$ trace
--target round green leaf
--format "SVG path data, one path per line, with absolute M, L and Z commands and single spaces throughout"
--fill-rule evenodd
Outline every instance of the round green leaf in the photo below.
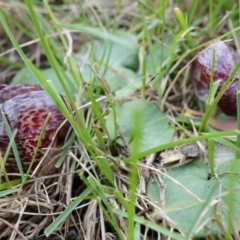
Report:
M 79 62 L 81 74 L 84 81 L 88 83 L 92 82 L 97 79 L 95 76 L 96 72 L 101 76 L 103 76 L 103 78 L 109 86 L 110 90 L 118 96 L 128 96 L 140 88 L 142 84 L 141 79 L 137 72 L 139 67 L 139 62 L 138 55 L 139 47 L 137 39 L 135 35 L 128 33 L 121 32 L 117 32 L 114 34 L 121 39 L 128 40 L 129 43 L 128 46 L 124 45 L 108 40 L 102 40 L 96 41 L 93 48 L 93 44 L 86 43 L 82 48 L 80 52 L 76 54 L 76 58 L 81 60 Z M 91 71 L 93 67 L 95 71 Z
M 197 160 L 166 172 L 170 178 L 159 175 L 164 181 L 163 183 L 166 188 L 161 190 L 161 185 L 157 184 L 153 179 L 148 182 L 147 191 L 149 197 L 152 202 L 162 207 L 161 200 L 164 199 L 164 211 L 172 221 L 177 223 L 173 226 L 186 235 L 186 239 L 191 239 L 194 237 L 206 237 L 210 233 L 214 236 L 222 233 L 222 228 L 218 223 L 218 222 L 224 225 L 225 229 L 229 229 L 233 222 L 238 231 L 240 230 L 240 215 L 239 217 L 240 207 L 239 201 L 240 197 L 240 193 L 239 189 L 240 185 L 240 176 L 239 171 L 232 171 L 233 169 L 230 163 L 226 162 L 219 166 L 219 174 L 217 180 L 216 178 L 208 179 L 208 169 L 204 162 L 199 160 Z M 234 165 L 236 160 L 231 160 Z M 222 170 L 226 168 L 225 172 Z
M 158 107 L 154 104 L 146 100 L 138 99 L 116 106 L 115 112 L 116 111 L 117 124 L 119 125 L 120 130 L 128 141 L 131 151 L 138 142 L 138 150 L 143 151 L 171 141 L 174 133 L 174 130 L 169 127 L 169 120 L 165 114 L 160 111 Z M 107 117 L 106 122 L 110 136 L 113 139 L 118 136 L 113 135 L 115 134 L 114 115 L 112 110 Z M 139 126 L 137 130 L 135 126 Z

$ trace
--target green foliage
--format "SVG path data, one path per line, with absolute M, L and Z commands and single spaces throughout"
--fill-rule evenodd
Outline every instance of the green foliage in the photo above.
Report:
M 72 203 L 68 206 L 64 212 L 60 215 L 46 228 L 44 232 L 45 232 L 46 236 L 49 236 L 69 215 L 90 193 L 90 191 L 87 187 Z
M 161 208 L 163 199 L 164 199 L 165 204 L 164 208 L 165 212 L 175 223 L 174 227 L 181 230 L 185 234 L 187 239 L 198 236 L 205 237 L 209 234 L 210 230 L 212 237 L 223 232 L 222 224 L 226 230 L 232 225 L 232 223 L 236 224 L 238 230 L 240 230 L 239 203 L 240 194 L 238 190 L 240 179 L 240 165 L 239 160 L 230 160 L 220 165 L 217 170 L 218 176 L 208 180 L 208 170 L 204 162 L 196 160 L 192 162 L 168 171 L 166 175 L 160 173 L 159 177 L 163 179 L 163 183 L 166 187 L 165 191 L 153 178 L 149 183 L 147 189 L 150 200 Z M 229 212 L 231 206 L 234 211 Z
M 72 219 L 72 213 L 84 207 L 93 201 L 98 205 L 96 214 L 101 224 L 101 231 L 103 235 L 105 224 L 110 233 L 121 239 L 137 239 L 141 237 L 143 226 L 172 239 L 189 239 L 195 236 L 213 236 L 221 233 L 227 239 L 234 226 L 240 231 L 239 204 L 239 160 L 232 160 L 221 164 L 214 173 L 214 142 L 220 139 L 239 152 L 239 148 L 232 142 L 226 143 L 225 137 L 240 135 L 238 130 L 232 131 L 205 133 L 200 132 L 192 137 L 186 137 L 191 132 L 183 126 L 183 121 L 178 125 L 180 138 L 172 142 L 175 131 L 169 124 L 169 118 L 153 103 L 146 99 L 151 88 L 158 89 L 158 98 L 164 100 L 158 104 L 166 103 L 169 97 L 173 101 L 171 94 L 179 91 L 178 87 L 185 88 L 183 100 L 189 101 L 187 81 L 189 76 L 187 70 L 192 57 L 191 53 L 201 48 L 201 44 L 211 37 L 224 38 L 228 37 L 238 39 L 239 11 L 234 1 L 213 0 L 204 4 L 200 1 L 177 1 L 175 10 L 168 1 L 136 1 L 138 5 L 127 28 L 121 26 L 117 21 L 122 14 L 120 7 L 124 1 L 117 1 L 116 9 L 105 8 L 105 1 L 98 1 L 101 8 L 100 14 L 91 1 L 75 1 L 80 13 L 73 16 L 68 7 L 71 1 L 36 1 L 26 0 L 21 4 L 18 12 L 29 25 L 26 27 L 0 8 L 0 21 L 23 62 L 19 63 L 1 56 L 0 62 L 22 69 L 16 74 L 11 84 L 26 83 L 39 83 L 48 94 L 72 126 L 73 132 L 63 147 L 64 151 L 57 163 L 58 168 L 66 158 L 73 159 L 80 170 L 79 177 L 82 192 L 75 196 L 66 196 L 67 201 L 61 204 L 67 207 L 52 215 L 51 224 L 44 230 L 47 236 L 65 228 L 69 223 L 68 219 Z M 169 225 L 158 224 L 144 216 L 137 216 L 138 204 L 144 209 L 148 204 L 142 202 L 147 197 L 139 189 L 139 164 L 142 159 L 185 143 L 197 141 L 207 139 L 212 178 L 208 180 L 208 170 L 205 164 L 198 160 L 166 172 L 167 174 L 159 173 L 156 178 L 151 178 L 147 186 L 148 196 L 153 203 L 161 207 L 164 213 L 168 216 Z M 14 28 L 27 36 L 31 40 L 38 40 L 44 54 L 49 68 L 39 70 L 27 56 L 14 33 Z M 209 98 L 209 105 L 200 128 L 205 131 L 205 125 L 214 107 L 224 91 L 220 91 L 215 98 L 216 88 L 213 83 Z M 116 143 L 129 147 L 129 153 L 124 160 L 121 154 L 115 157 L 110 155 L 110 148 Z M 16 193 L 16 189 L 4 190 L 9 186 L 2 182 L 0 197 Z M 70 112 L 60 97 L 58 92 L 65 92 L 74 113 Z M 8 150 L 3 159 L 4 164 L 11 147 L 16 152 L 17 148 L 14 144 L 14 132 L 11 136 Z M 70 39 L 81 45 L 80 51 L 76 53 L 71 49 Z M 72 193 L 72 186 L 64 186 L 62 201 L 68 193 Z M 223 34 L 218 31 L 232 25 L 234 28 Z M 83 7 L 85 2 L 89 5 L 91 19 Z M 82 209 L 81 214 L 89 213 L 88 209 Z M 62 21 L 59 16 L 64 16 L 69 22 Z M 80 155 L 73 156 L 78 147 Z M 162 183 L 166 186 L 166 190 L 160 187 Z M 66 3 L 60 4 L 55 6 L 55 2 Z M 14 187 L 20 180 L 13 182 Z M 82 40 L 76 42 L 76 36 Z M 163 182 L 157 182 L 158 176 Z M 188 119 L 188 127 L 192 124 Z M 239 63 L 234 72 L 238 71 Z M 177 231 L 171 230 L 172 225 Z M 15 27 L 9 27 L 9 22 Z M 100 98 L 105 101 L 99 103 Z M 156 207 L 155 214 L 159 213 Z M 85 219 L 82 215 L 78 218 Z M 159 200 L 165 200 L 165 204 Z
M 121 131 L 128 142 L 132 151 L 136 141 L 139 141 L 139 150 L 143 151 L 154 147 L 160 145 L 167 143 L 171 141 L 173 136 L 174 130 L 170 128 L 168 124 L 169 120 L 165 114 L 160 111 L 158 107 L 154 104 L 146 100 L 141 99 L 137 99 L 117 106 L 115 107 L 117 123 Z M 115 130 L 114 117 L 113 111 L 111 111 L 106 120 L 107 125 L 110 136 L 112 139 L 116 138 L 115 134 Z M 134 136 L 134 124 L 136 123 L 134 120 L 138 110 L 139 114 L 139 118 L 137 120 L 139 123 L 140 128 L 138 129 L 139 133 L 139 139 Z M 124 144 L 120 140 L 119 143 Z
M 80 52 L 76 54 L 76 58 L 80 59 L 79 63 L 82 76 L 84 81 L 88 83 L 92 82 L 95 79 L 103 76 L 103 78 L 112 92 L 119 96 L 128 96 L 135 91 L 141 87 L 141 78 L 137 73 L 138 67 L 139 69 L 138 52 L 139 48 L 136 36 L 135 35 L 122 32 L 118 32 L 112 36 L 121 38 L 129 42 L 128 46 L 111 40 L 102 40 L 96 41 L 92 44 L 86 43 L 82 48 Z
M 151 55 L 150 51 L 147 55 L 146 59 L 147 69 L 148 73 L 154 76 L 158 73 L 164 62 L 170 57 L 170 53 L 166 46 L 159 46 L 159 44 L 155 44 L 152 49 L 153 53 Z

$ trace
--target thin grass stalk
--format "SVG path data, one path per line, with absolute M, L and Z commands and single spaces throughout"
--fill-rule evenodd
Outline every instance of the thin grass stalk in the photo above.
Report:
M 236 92 L 237 100 L 237 127 L 238 131 L 240 128 L 240 90 L 239 92 L 240 85 L 240 81 L 239 81 L 237 93 Z M 238 133 L 237 138 L 236 145 L 240 150 L 240 136 Z M 239 9 L 238 13 L 239 13 L 238 19 L 239 25 L 240 23 L 240 0 L 238 2 L 238 11 Z M 235 153 L 236 159 L 240 159 L 240 153 L 236 151 L 236 155 Z M 238 32 L 238 36 L 240 36 L 240 29 Z M 238 75 L 239 77 L 239 73 L 238 71 Z
M 162 234 L 162 235 L 170 238 L 170 237 L 175 240 L 186 240 L 186 238 L 182 236 L 175 232 L 172 232 L 165 228 L 159 224 L 158 224 L 151 220 L 148 220 L 142 217 L 135 215 L 134 218 L 134 222 L 138 223 L 153 230 Z M 128 218 L 128 213 L 124 211 L 117 209 L 112 209 L 112 212 L 122 217 L 127 218 Z
M 226 188 L 228 192 L 227 196 L 226 197 L 226 202 L 227 210 L 226 208 L 227 214 L 227 224 L 226 231 L 227 231 L 224 237 L 225 240 L 230 239 L 234 231 L 234 226 L 235 228 L 236 224 L 234 220 L 235 219 L 234 215 L 237 216 L 233 213 L 236 211 L 236 204 L 234 209 L 234 199 L 236 203 L 236 200 L 238 201 L 237 196 L 238 196 L 237 194 L 239 190 L 236 189 L 239 187 L 238 181 L 238 177 L 234 176 L 234 174 L 233 173 L 231 177 L 230 173 L 228 176 L 228 180 L 226 184 Z M 238 233 L 238 230 L 237 231 Z M 239 233 L 238 234 L 239 236 Z
M 15 142 L 14 140 L 17 133 L 16 129 L 9 137 L 9 143 L 6 150 L 4 154 L 4 155 L 3 159 L 1 155 L 1 159 L 0 178 L 0 184 L 2 180 L 2 172 L 4 176 L 6 181 L 7 181 L 8 186 L 11 188 L 11 184 L 8 182 L 10 182 L 7 174 L 5 169 L 5 165 L 12 147 Z M 21 176 L 22 178 L 22 175 Z
M 238 90 L 236 94 L 237 98 L 237 129 L 240 130 L 240 91 Z M 239 149 L 240 149 L 240 133 L 239 135 L 238 133 L 237 138 L 236 144 Z M 240 159 L 240 152 L 236 151 L 236 155 L 235 153 L 237 159 Z
M 22 25 L 19 21 L 16 21 L 13 17 L 9 15 L 5 12 L 3 12 L 4 16 L 9 22 L 10 24 L 11 22 L 14 26 L 31 39 L 35 39 L 35 38 L 34 34 L 23 26 Z
M 194 48 L 194 43 L 193 39 L 191 35 L 188 31 L 188 25 L 187 16 L 184 17 L 182 12 L 180 8 L 176 7 L 175 9 L 174 7 L 174 12 L 177 20 L 178 20 L 180 26 L 183 31 L 187 31 L 186 34 L 186 39 L 188 44 L 190 48 Z
M 155 147 L 139 153 L 134 154 L 122 160 L 126 163 L 132 162 L 136 162 L 140 159 L 149 155 L 153 153 L 159 152 L 176 146 L 180 146 L 180 145 L 198 141 L 205 140 L 211 138 L 215 138 L 231 136 L 237 136 L 240 132 L 237 130 L 233 130 L 229 131 L 226 131 L 210 133 L 207 133 L 203 135 L 198 136 L 180 140 L 175 141 Z
M 65 210 L 56 218 L 54 220 L 44 231 L 45 234 L 47 238 L 48 237 L 56 230 L 61 223 L 65 221 L 68 216 L 69 218 L 69 216 L 83 200 L 87 199 L 87 198 L 91 192 L 87 187 L 78 197 L 74 199 L 74 200 L 71 204 L 67 206 Z
M 213 80 L 214 74 L 215 62 L 216 52 L 215 54 L 215 49 L 214 49 L 212 58 L 211 69 L 210 79 L 209 86 L 209 91 L 207 100 L 206 105 L 206 110 L 204 111 L 208 111 L 208 108 L 211 108 L 212 100 L 215 95 L 215 93 L 213 91 Z M 204 130 L 205 131 L 206 129 L 208 118 L 211 116 L 209 115 L 206 122 L 204 119 L 204 123 L 207 123 L 205 124 L 201 124 L 199 128 L 200 133 L 201 132 Z
M 107 219 L 118 235 L 119 239 L 124 239 L 123 233 L 122 232 L 119 228 L 117 221 L 114 214 L 113 214 L 111 205 L 108 200 L 106 196 L 106 194 L 102 185 L 95 181 L 92 177 L 88 177 L 88 179 L 87 179 L 83 176 L 82 175 L 82 179 L 88 188 L 92 190 L 90 191 L 94 194 L 94 198 L 97 199 L 98 199 L 98 203 L 102 210 L 104 214 L 104 215 Z
M 159 72 L 164 72 L 163 69 L 163 60 L 164 48 L 165 40 L 164 42 L 165 36 L 166 24 L 166 20 L 165 16 L 166 6 L 167 4 L 165 0 L 161 2 L 163 3 L 159 3 L 159 7 L 160 15 L 162 19 L 162 23 L 160 28 L 161 30 L 160 35 L 162 40 L 161 43 L 161 57 L 160 55 L 161 61 L 161 65 L 159 66 L 160 70 Z M 160 77 L 159 79 L 158 92 L 159 95 L 161 99 L 163 94 L 162 91 L 162 77 Z M 171 62 L 171 58 L 170 56 L 169 62 Z
M 112 32 L 115 33 L 117 29 L 117 17 L 120 11 L 121 6 L 122 2 L 122 0 L 118 0 L 116 8 L 114 15 L 113 21 Z
M 153 53 L 152 48 L 152 44 L 150 34 L 146 20 L 146 18 L 144 12 L 143 5 L 141 1 L 138 1 L 138 5 L 140 10 L 141 16 L 143 23 L 143 33 L 141 41 L 142 41 L 140 51 L 141 49 L 140 54 L 139 52 L 141 63 L 140 61 L 141 69 L 142 86 L 141 89 L 141 96 L 144 100 L 146 93 L 146 89 L 147 71 L 146 52 L 147 45 L 150 51 L 150 53 Z M 152 62 L 154 62 L 153 54 L 151 54 Z
M 208 139 L 207 144 L 208 142 L 208 159 L 210 170 L 211 179 L 213 176 L 214 178 L 214 144 L 215 144 L 213 139 Z
M 51 116 L 51 114 L 49 113 L 43 124 L 41 132 L 38 139 L 37 145 L 34 150 L 34 154 L 30 164 L 24 178 L 20 188 L 22 189 L 25 183 L 26 182 L 33 165 L 36 159 L 37 155 L 38 152 L 42 141 L 42 139 L 44 135 L 46 128 Z M 19 193 L 20 195 L 20 190 Z
M 138 168 L 137 164 L 133 163 L 132 162 L 129 166 L 130 170 L 129 175 L 129 183 L 128 187 L 129 193 L 129 202 L 127 210 L 128 214 L 127 224 L 128 234 L 128 238 L 129 240 L 133 240 L 135 239 L 134 232 L 134 220 L 136 208 L 135 206 L 136 198 L 136 191 L 138 183 Z M 140 142 L 142 131 L 141 133 L 142 125 L 142 117 L 140 111 L 136 108 L 134 115 L 134 124 L 133 134 L 132 139 L 133 137 L 133 143 L 132 152 L 134 153 L 138 153 L 140 149 Z
M 10 195 L 10 194 L 15 195 L 15 193 L 19 190 L 15 188 L 13 188 L 11 189 L 0 191 L 0 198 Z
M 4 57 L 0 57 L 0 63 L 10 66 L 11 66 L 18 69 L 21 69 L 25 66 L 21 63 L 20 63 L 13 61 L 9 60 L 9 58 Z
M 73 100 L 64 80 L 64 79 L 68 79 L 66 75 L 59 64 L 55 58 L 47 41 L 47 39 L 43 34 L 36 15 L 34 9 L 32 2 L 29 0 L 25 0 L 27 6 L 33 22 L 36 28 L 36 30 L 39 35 L 41 44 L 52 67 L 55 71 L 70 103 L 71 107 L 72 106 L 78 120 L 78 125 L 69 113 L 64 112 L 65 117 L 66 117 L 73 127 L 76 132 L 78 136 L 84 144 L 92 154 L 94 156 L 93 152 L 97 153 L 97 150 L 88 131 L 87 130 L 84 122 L 75 104 L 74 100 Z M 53 89 L 50 88 L 45 84 L 46 80 L 42 81 L 41 80 L 41 84 L 46 91 L 48 92 L 51 97 L 56 96 L 56 93 L 51 93 L 49 92 Z M 67 110 L 63 103 L 58 97 L 58 101 L 54 101 L 58 104 L 61 104 L 60 110 L 63 111 L 63 109 Z M 42 78 L 38 78 L 39 80 Z
M 58 35 L 61 41 L 66 52 L 70 51 L 70 52 L 66 54 L 66 58 L 68 61 L 69 66 L 74 77 L 76 86 L 80 86 L 79 85 L 82 79 L 77 66 L 76 63 L 71 55 L 72 53 L 72 51 L 69 47 L 64 37 L 60 28 L 56 28 Z M 54 25 L 55 26 L 59 25 L 58 24 L 57 20 L 54 15 L 47 1 L 45 0 L 43 1 L 45 8 L 46 8 L 49 15 Z M 71 83 L 70 80 L 69 83 Z
M 96 117 L 101 124 L 102 128 L 107 135 L 109 139 L 110 137 L 104 118 L 104 116 L 101 109 L 100 108 L 94 97 L 93 93 L 90 87 L 88 89 L 88 93 L 91 101 L 92 103 L 91 107 L 92 105 L 93 112 L 96 116 Z
M 200 11 L 199 13 L 199 8 L 197 7 L 201 4 L 202 6 L 201 1 L 202 0 L 194 0 L 196 1 L 192 1 L 191 4 L 191 5 L 188 10 L 189 14 L 188 15 L 189 22 L 193 22 L 195 17 L 200 14 L 202 13 Z
M 12 145 L 12 148 L 14 155 L 17 165 L 20 175 L 23 181 L 24 177 L 24 174 L 21 161 L 15 141 L 13 141 L 11 147 Z M 9 123 L 4 113 L 5 112 L 1 112 L 1 115 L 7 132 L 9 139 L 11 139 L 13 134 Z M 4 159 L 5 161 L 5 157 L 4 155 Z M 15 133 L 15 130 L 14 131 Z M 7 155 L 8 157 L 8 154 Z
M 209 22 L 212 23 L 213 21 L 213 1 L 211 0 L 209 2 Z M 210 24 L 209 23 L 210 27 L 209 31 L 212 32 L 213 28 L 213 26 L 214 25 Z

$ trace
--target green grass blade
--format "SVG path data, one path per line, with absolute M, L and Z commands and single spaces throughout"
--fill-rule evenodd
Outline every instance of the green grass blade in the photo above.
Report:
M 45 233 L 47 237 L 52 234 L 61 223 L 70 215 L 83 200 L 89 195 L 91 191 L 88 188 L 84 190 L 79 197 L 78 197 L 69 205 L 67 207 L 64 211 L 64 212 L 59 215 L 45 230 L 44 233 Z
M 158 224 L 153 222 L 153 221 L 148 220 L 141 217 L 139 217 L 135 215 L 134 217 L 134 221 L 138 223 L 151 229 L 161 233 L 165 236 L 170 237 L 173 239 L 180 240 L 185 240 L 185 238 L 174 232 L 172 232 Z M 112 211 L 116 214 L 121 216 L 127 218 L 129 217 L 127 212 L 122 211 L 118 209 L 112 209 Z
M 17 132 L 15 132 L 16 131 L 18 130 L 14 130 L 14 131 L 15 133 L 16 134 L 13 134 L 10 126 L 6 117 L 4 113 L 3 112 L 1 113 L 4 124 L 9 137 L 12 148 L 14 155 L 18 168 L 20 174 L 22 179 L 24 178 L 24 174 L 22 166 L 20 157 L 18 151 L 17 146 L 14 140 L 15 136 L 16 136 Z M 7 157 L 8 155 L 7 153 L 7 155 L 5 154 Z M 8 159 L 4 160 L 7 161 L 7 160 Z
M 155 147 L 145 151 L 135 154 L 124 159 L 122 160 L 126 163 L 132 162 L 136 162 L 140 159 L 147 156 L 148 155 L 170 148 L 184 144 L 197 141 L 204 140 L 211 138 L 216 138 L 230 136 L 236 136 L 240 133 L 239 132 L 238 130 L 231 130 L 233 131 L 228 131 L 209 133 L 200 136 L 184 139 L 175 141 L 170 143 L 164 144 L 160 146 Z

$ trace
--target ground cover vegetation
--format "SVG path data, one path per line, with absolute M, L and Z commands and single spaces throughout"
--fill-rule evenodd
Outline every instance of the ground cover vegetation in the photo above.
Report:
M 193 62 L 197 53 L 211 42 L 220 39 L 239 53 L 240 21 L 240 7 L 238 2 L 218 0 L 206 1 L 183 1 L 85 0 L 0 1 L 0 57 L 0 83 L 15 84 L 36 83 L 40 85 L 59 109 L 69 124 L 69 128 L 61 145 L 53 149 L 52 161 L 41 163 L 41 169 L 26 177 L 22 175 L 13 180 L 6 178 L 2 166 L 9 153 L 1 154 L 0 213 L 0 239 L 148 239 L 240 239 L 239 190 L 240 185 L 239 115 L 236 119 L 236 129 L 216 130 L 216 119 L 232 121 L 218 109 L 216 98 L 220 97 L 213 82 L 207 102 L 200 102 L 195 95 L 191 76 Z M 14 131 L 10 133 L 9 149 L 17 150 L 14 140 Z M 47 172 L 55 166 L 54 172 Z M 210 118 L 213 124 L 208 125 Z

